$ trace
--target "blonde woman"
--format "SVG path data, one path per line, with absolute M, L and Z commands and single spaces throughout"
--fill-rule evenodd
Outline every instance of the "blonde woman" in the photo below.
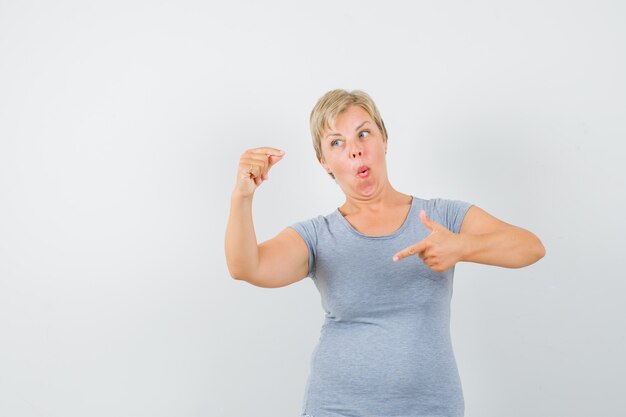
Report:
M 465 407 L 461 383 L 450 339 L 450 304 L 455 263 L 472 262 L 511 268 L 520 268 L 534 263 L 546 254 L 541 241 L 530 231 L 501 221 L 477 206 L 461 200 L 424 199 L 395 190 L 387 176 L 386 155 L 388 144 L 387 131 L 374 101 L 363 91 L 331 90 L 321 97 L 311 112 L 310 124 L 316 156 L 324 170 L 334 179 L 345 195 L 344 203 L 331 213 L 302 221 L 285 228 L 275 237 L 260 244 L 256 241 L 251 208 L 254 192 L 268 177 L 269 172 L 286 154 L 282 151 L 268 146 L 247 150 L 240 158 L 225 240 L 226 260 L 232 277 L 260 287 L 275 288 L 286 286 L 307 277 L 312 279 L 320 293 L 325 315 L 319 341 L 312 355 L 301 415 L 310 417 L 387 416 L 463 416 Z

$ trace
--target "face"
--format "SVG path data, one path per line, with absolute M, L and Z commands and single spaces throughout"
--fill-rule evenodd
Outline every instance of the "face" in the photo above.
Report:
M 381 132 L 369 114 L 364 109 L 357 105 L 352 105 L 345 110 L 336 118 L 334 126 L 325 131 L 321 140 L 322 158 L 320 162 L 326 171 L 333 173 L 337 182 L 347 195 L 357 194 L 362 196 L 375 194 L 387 182 L 387 175 L 385 155 L 387 147 Z M 360 167 L 367 167 L 367 172 L 361 173 Z

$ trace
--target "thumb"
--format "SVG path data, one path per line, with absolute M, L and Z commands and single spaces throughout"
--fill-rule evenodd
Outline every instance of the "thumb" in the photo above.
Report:
M 269 156 L 268 160 L 269 164 L 268 168 L 271 167 L 278 162 L 284 157 L 284 153 L 281 155 L 269 155 Z
M 262 175 L 263 180 L 267 180 L 269 175 L 269 170 L 278 162 L 284 157 L 284 152 L 283 150 L 283 154 L 279 155 L 269 154 L 268 157 L 268 165 L 267 172 Z
M 420 210 L 420 218 L 422 223 L 429 231 L 433 232 L 435 229 L 435 222 L 430 219 L 426 214 L 424 210 Z

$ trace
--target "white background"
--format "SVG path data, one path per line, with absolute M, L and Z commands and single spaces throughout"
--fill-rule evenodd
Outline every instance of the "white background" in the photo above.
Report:
M 273 146 L 287 152 L 255 195 L 254 217 L 258 242 L 271 238 L 291 223 L 330 212 L 343 203 L 343 194 L 315 159 L 307 119 L 316 100 L 331 88 L 362 89 L 374 97 L 389 131 L 388 174 L 396 190 L 424 198 L 441 197 L 469 201 L 505 221 L 532 230 L 544 243 L 548 255 L 528 268 L 510 269 L 461 262 L 456 268 L 451 330 L 469 417 L 616 415 L 624 410 L 625 340 L 624 274 L 626 174 L 624 167 L 626 128 L 626 6 L 620 1 L 527 1 L 283 2 L 127 1 L 0 1 L 0 415 L 15 417 L 299 416 L 312 351 L 324 317 L 318 293 L 310 278 L 280 289 L 264 289 L 230 278 L 224 259 L 224 234 L 239 155 L 250 147 Z

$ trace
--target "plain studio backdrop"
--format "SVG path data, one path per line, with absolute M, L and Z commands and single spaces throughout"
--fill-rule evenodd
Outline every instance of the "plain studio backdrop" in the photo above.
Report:
M 15 417 L 299 416 L 312 351 L 324 317 L 318 292 L 310 278 L 280 289 L 263 289 L 229 277 L 224 254 L 224 236 L 239 157 L 247 149 L 266 145 L 287 151 L 254 196 L 254 221 L 259 244 L 292 223 L 335 210 L 345 199 L 339 188 L 316 161 L 307 120 L 317 99 L 331 88 L 362 89 L 375 99 L 389 132 L 388 168 L 391 183 L 401 192 L 422 197 L 468 200 L 504 221 L 532 230 L 543 241 L 548 255 L 533 265 L 519 270 L 459 262 L 455 272 L 451 327 L 453 346 L 463 384 L 467 417 L 617 415 L 624 407 L 626 285 L 622 261 L 625 247 L 626 173 L 624 166 L 626 130 L 626 6 L 620 1 L 527 1 L 283 2 L 127 1 L 0 1 L 0 415 Z

